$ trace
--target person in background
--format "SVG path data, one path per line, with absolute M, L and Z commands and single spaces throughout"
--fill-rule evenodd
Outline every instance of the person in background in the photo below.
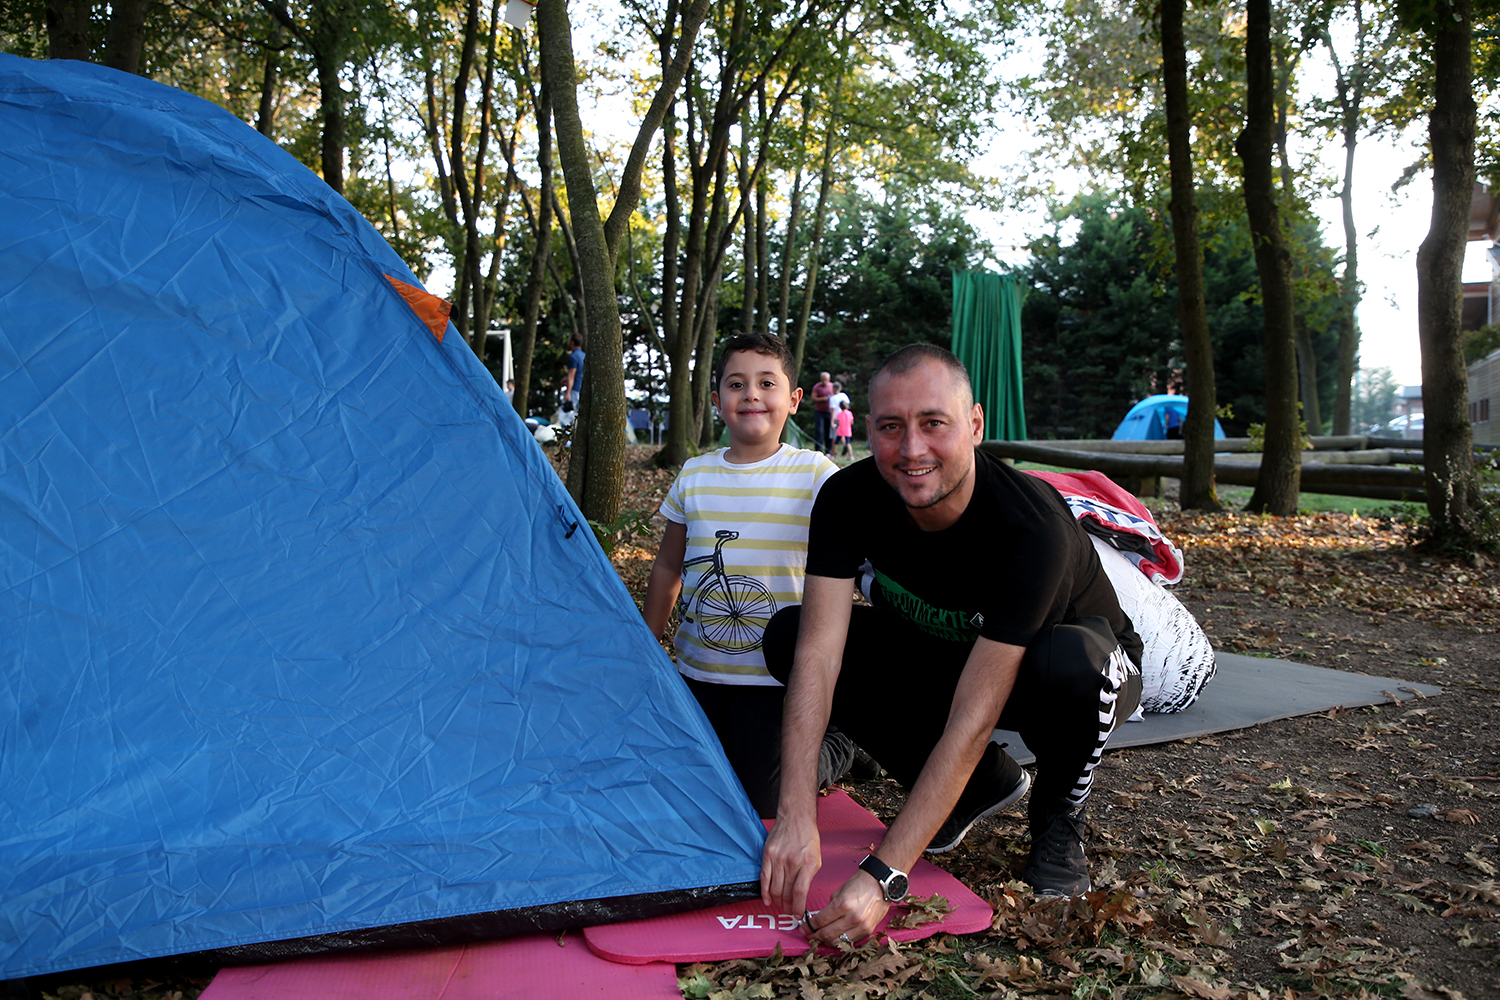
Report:
M 834 414 L 835 446 L 833 454 L 837 457 L 838 447 L 842 444 L 845 458 L 853 460 L 852 443 L 852 432 L 854 417 L 847 395 L 842 401 L 838 412 Z
M 834 391 L 832 396 L 829 397 L 830 411 L 835 417 L 840 410 L 842 403 L 848 402 L 852 409 L 852 401 L 849 396 L 843 389 L 842 384 L 836 380 L 831 383 Z
M 581 392 L 585 357 L 581 338 L 575 334 L 570 338 L 569 353 L 565 361 L 566 368 L 564 382 L 564 402 L 569 405 L 563 408 L 569 412 L 577 408 Z
M 813 403 L 815 422 L 814 444 L 816 449 L 821 452 L 830 453 L 832 449 L 832 409 L 830 400 L 835 391 L 831 381 L 830 373 L 826 371 L 820 373 L 819 380 L 812 388 L 810 393 Z

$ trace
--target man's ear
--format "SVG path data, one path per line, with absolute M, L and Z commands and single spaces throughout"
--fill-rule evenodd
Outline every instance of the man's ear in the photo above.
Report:
M 974 445 L 980 444 L 984 438 L 985 423 L 982 405 L 976 402 L 972 408 L 970 418 Z
M 789 410 L 789 414 L 796 414 L 799 404 L 803 396 L 803 391 L 800 387 L 792 388 L 790 395 L 791 405 Z

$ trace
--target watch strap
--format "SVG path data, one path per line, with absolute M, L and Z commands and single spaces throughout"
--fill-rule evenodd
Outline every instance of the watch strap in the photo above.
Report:
M 883 896 L 889 902 L 898 902 L 906 897 L 909 880 L 907 873 L 892 868 L 872 853 L 865 856 L 857 867 L 874 877 L 881 886 Z M 901 891 L 893 896 L 892 882 L 898 883 Z

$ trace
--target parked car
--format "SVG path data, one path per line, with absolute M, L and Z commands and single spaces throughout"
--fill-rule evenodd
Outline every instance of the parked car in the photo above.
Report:
M 1419 413 L 1407 415 L 1402 415 L 1392 419 L 1385 425 L 1386 435 L 1399 437 L 1409 440 L 1419 440 L 1423 438 L 1424 422 L 1424 413 Z

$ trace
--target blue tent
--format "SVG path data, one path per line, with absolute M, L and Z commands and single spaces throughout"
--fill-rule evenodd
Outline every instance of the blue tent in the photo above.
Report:
M 1166 440 L 1168 428 L 1181 425 L 1186 417 L 1189 397 L 1170 394 L 1158 394 L 1144 398 L 1133 406 L 1112 435 L 1112 440 Z M 1225 434 L 1219 421 L 1215 419 L 1215 439 L 1223 439 Z
M 332 948 L 449 941 L 669 911 L 754 895 L 764 831 L 706 723 L 536 443 L 442 311 L 372 227 L 306 168 L 225 111 L 165 86 L 86 64 L 0 59 L 0 654 L 0 979 L 194 951 L 239 961 Z

